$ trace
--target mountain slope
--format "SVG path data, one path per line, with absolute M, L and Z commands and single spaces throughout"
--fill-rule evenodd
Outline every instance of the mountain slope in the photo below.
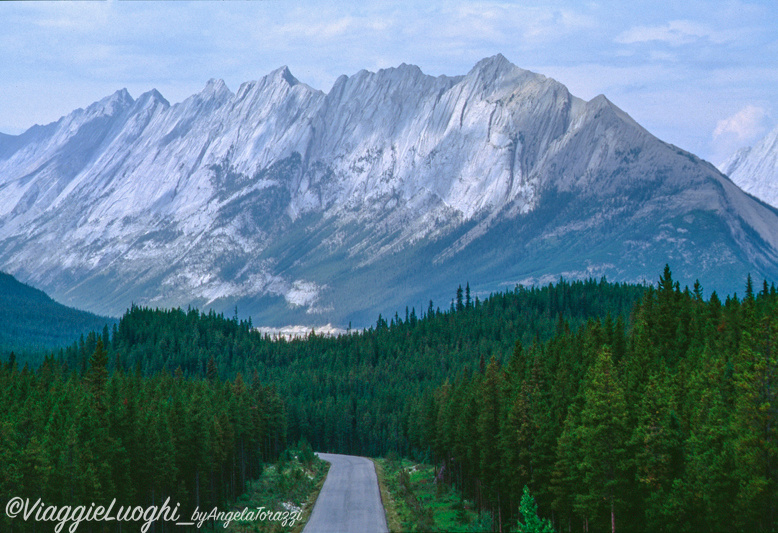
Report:
M 504 283 L 595 275 L 633 281 L 649 278 L 669 261 L 680 278 L 692 283 L 697 276 L 709 289 L 732 291 L 747 274 L 778 278 L 778 214 L 742 192 L 708 163 L 656 139 L 603 96 L 587 102 L 574 97 L 559 82 L 516 67 L 500 55 L 482 60 L 464 77 L 430 77 L 413 65 L 340 77 L 327 95 L 302 84 L 284 67 L 231 93 L 222 81 L 210 80 L 203 91 L 174 106 L 153 90 L 134 100 L 124 90 L 49 125 L 0 140 L 0 266 L 68 303 L 115 315 L 135 303 L 167 306 L 192 304 L 253 315 L 257 324 L 278 325 L 291 322 L 365 325 L 377 315 L 447 297 L 452 282 L 469 280 L 477 291 L 490 291 Z
M 0 272 L 0 351 L 50 349 L 71 344 L 79 339 L 79 335 L 85 335 L 94 331 L 100 332 L 105 325 L 115 324 L 116 320 L 69 308 L 55 302 L 43 292 L 18 281 L 10 275 Z
M 720 170 L 727 175 L 740 187 L 745 191 L 774 207 L 778 207 L 778 127 L 766 136 L 755 146 L 741 149 L 720 166 Z

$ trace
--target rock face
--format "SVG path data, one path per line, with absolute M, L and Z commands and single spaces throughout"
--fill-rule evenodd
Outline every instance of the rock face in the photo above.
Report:
M 722 172 L 730 177 L 743 190 L 774 207 L 778 207 L 778 127 L 760 141 L 756 146 L 744 148 L 734 154 L 719 168 Z
M 327 95 L 297 81 L 285 66 L 232 92 L 219 80 L 210 80 L 203 91 L 172 107 L 155 89 L 134 100 L 125 89 L 46 126 L 36 126 L 18 136 L 0 136 L 0 268 L 73 306 L 118 316 L 132 303 L 156 306 L 197 305 L 253 316 L 255 324 L 322 323 L 363 325 L 408 306 L 426 309 L 430 298 L 446 306 L 460 282 L 480 292 L 566 277 L 602 276 L 625 281 L 655 280 L 666 262 L 684 283 L 699 278 L 707 290 L 743 290 L 745 275 L 778 279 L 778 212 L 750 198 L 711 165 L 654 137 L 601 95 L 588 102 L 575 98 L 559 82 L 516 67 L 500 55 L 482 60 L 464 77 L 430 77 L 413 65 L 340 77 Z

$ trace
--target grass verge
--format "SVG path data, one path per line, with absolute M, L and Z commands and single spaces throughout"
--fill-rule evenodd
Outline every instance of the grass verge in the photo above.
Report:
M 286 451 L 276 463 L 266 467 L 259 479 L 250 482 L 248 491 L 229 507 L 228 511 L 240 512 L 245 509 L 256 512 L 260 507 L 266 513 L 245 521 L 235 520 L 225 530 L 219 522 L 216 529 L 233 533 L 300 533 L 308 519 L 329 468 L 329 463 L 318 459 L 309 449 L 300 451 Z
M 309 494 L 308 499 L 303 503 L 301 520 L 295 526 L 292 530 L 292 533 L 301 533 L 309 519 L 316 501 L 326 479 L 327 473 L 330 467 L 330 463 L 317 458 L 316 461 L 323 464 L 323 475 L 318 476 L 318 481 L 313 490 Z
M 388 487 L 388 480 L 386 476 L 385 467 L 386 460 L 380 459 L 372 459 L 374 464 L 378 480 L 382 503 L 384 507 L 385 511 L 388 528 L 391 533 L 399 533 L 402 531 L 400 517 L 398 513 L 398 504 L 395 500 L 392 493 Z
M 479 517 L 472 503 L 463 499 L 451 487 L 435 481 L 436 470 L 434 466 L 394 457 L 388 457 L 374 460 L 381 490 L 382 498 L 386 511 L 389 528 L 392 533 L 439 532 L 480 532 L 491 531 L 491 520 L 487 517 Z

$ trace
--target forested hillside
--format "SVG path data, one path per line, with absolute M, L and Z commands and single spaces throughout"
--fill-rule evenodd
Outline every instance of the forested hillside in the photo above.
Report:
M 14 350 L 18 357 L 28 353 L 37 353 L 65 346 L 91 331 L 101 330 L 105 324 L 111 325 L 117 321 L 111 318 L 99 316 L 67 307 L 56 302 L 43 292 L 18 281 L 11 275 L 0 272 L 0 354 Z
M 68 373 L 58 361 L 48 358 L 35 372 L 20 368 L 13 362 L 0 364 L 0 494 L 3 505 L 12 497 L 39 499 L 47 505 L 107 505 L 116 497 L 115 517 L 120 513 L 119 507 L 160 505 L 168 498 L 181 505 L 181 516 L 189 517 L 196 504 L 206 509 L 233 500 L 244 491 L 247 481 L 260 475 L 265 461 L 273 460 L 286 445 L 284 408 L 274 388 L 262 386 L 255 378 L 247 384 L 239 374 L 233 381 L 183 377 L 182 373 L 159 372 L 145 378 L 136 372 L 107 371 L 108 356 L 99 339 L 84 374 Z M 0 531 L 42 531 L 49 526 L 9 519 L 5 513 L 0 518 Z M 121 524 L 109 529 L 121 531 Z
M 495 523 L 514 524 L 524 485 L 530 487 L 538 502 L 541 515 L 551 518 L 560 531 L 641 531 L 775 531 L 778 526 L 778 322 L 778 293 L 765 282 L 757 293 L 749 277 L 744 298 L 728 297 L 723 305 L 715 293 L 705 302 L 700 286 L 682 291 L 667 268 L 656 289 L 646 291 L 633 317 L 632 327 L 625 331 L 609 321 L 593 319 L 577 332 L 565 326 L 546 343 L 535 343 L 527 350 L 518 342 L 507 365 L 493 357 L 483 370 L 446 382 L 435 393 L 433 402 L 414 401 L 411 418 L 422 422 L 413 444 L 430 447 L 443 467 L 443 476 L 494 516 Z
M 261 335 L 248 321 L 192 310 L 155 310 L 133 306 L 114 327 L 90 334 L 49 358 L 35 372 L 7 362 L 0 371 L 2 389 L 1 494 L 33 495 L 43 490 L 52 501 L 111 492 L 141 503 L 169 494 L 188 504 L 233 497 L 286 442 L 306 438 L 316 450 L 377 456 L 391 451 L 439 464 L 438 481 L 451 483 L 504 530 L 515 527 L 523 489 L 527 485 L 538 501 L 540 515 L 552 519 L 557 530 L 682 531 L 773 531 L 778 525 L 778 358 L 774 345 L 778 327 L 778 295 L 773 285 L 744 283 L 745 297 L 704 298 L 702 286 L 682 290 L 667 267 L 656 288 L 599 281 L 566 282 L 493 294 L 481 301 L 460 288 L 444 312 L 435 306 L 379 318 L 373 328 L 333 338 L 312 334 L 290 342 Z
M 72 346 L 62 353 L 63 362 L 70 368 L 82 369 L 100 337 L 111 355 L 119 353 L 127 368 L 139 367 L 145 375 L 164 370 L 171 372 L 180 367 L 186 376 L 200 377 L 215 373 L 224 378 L 256 373 L 261 382 L 276 384 L 287 407 L 289 439 L 306 438 L 316 450 L 377 456 L 392 450 L 405 454 L 426 454 L 426 450 L 412 449 L 410 435 L 417 430 L 418 420 L 408 411 L 412 400 L 423 396 L 431 400 L 431 390 L 468 368 L 474 371 L 491 358 L 508 359 L 517 340 L 528 345 L 537 339 L 548 339 L 564 321 L 576 328 L 591 317 L 626 317 L 645 287 L 591 280 L 571 282 L 564 281 L 541 288 L 518 287 L 512 291 L 494 294 L 482 301 L 471 296 L 467 287 L 458 290 L 446 312 L 430 305 L 420 315 L 413 309 L 386 319 L 379 316 L 374 328 L 334 338 L 311 334 L 305 339 L 289 341 L 270 339 L 254 330 L 250 322 L 192 310 L 154 310 L 132 306 L 113 332 L 87 336 L 84 342 Z M 614 327 L 624 328 L 623 318 L 613 319 Z

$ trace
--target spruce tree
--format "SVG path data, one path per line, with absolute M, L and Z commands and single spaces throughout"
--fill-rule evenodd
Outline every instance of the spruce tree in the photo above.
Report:
M 672 494 L 674 484 L 683 474 L 682 438 L 673 397 L 672 382 L 660 360 L 660 369 L 651 375 L 645 388 L 638 412 L 638 420 L 630 441 L 638 489 L 644 501 L 639 506 L 645 509 L 646 520 L 645 525 L 648 531 L 661 530 L 665 524 L 673 524 L 679 516 L 679 510 L 674 505 Z
M 740 489 L 737 500 L 739 523 L 743 529 L 765 530 L 775 523 L 778 516 L 778 436 L 778 350 L 775 345 L 778 334 L 778 314 L 764 317 L 752 331 L 745 331 L 743 338 L 743 345 L 735 360 L 734 377 L 736 399 L 732 419 L 738 483 Z
M 584 485 L 576 500 L 576 506 L 590 516 L 599 515 L 601 503 L 605 503 L 610 517 L 611 532 L 615 533 L 617 509 L 621 503 L 624 477 L 628 436 L 627 417 L 627 410 L 622 383 L 614 366 L 609 348 L 605 347 L 600 352 L 587 377 L 587 387 L 584 393 L 585 402 L 582 410 L 578 436 L 581 447 L 581 471 Z
M 520 518 L 517 525 L 517 532 L 522 533 L 554 533 L 554 529 L 551 523 L 548 519 L 541 519 L 537 513 L 537 505 L 527 486 L 524 486 L 519 510 L 520 514 Z

